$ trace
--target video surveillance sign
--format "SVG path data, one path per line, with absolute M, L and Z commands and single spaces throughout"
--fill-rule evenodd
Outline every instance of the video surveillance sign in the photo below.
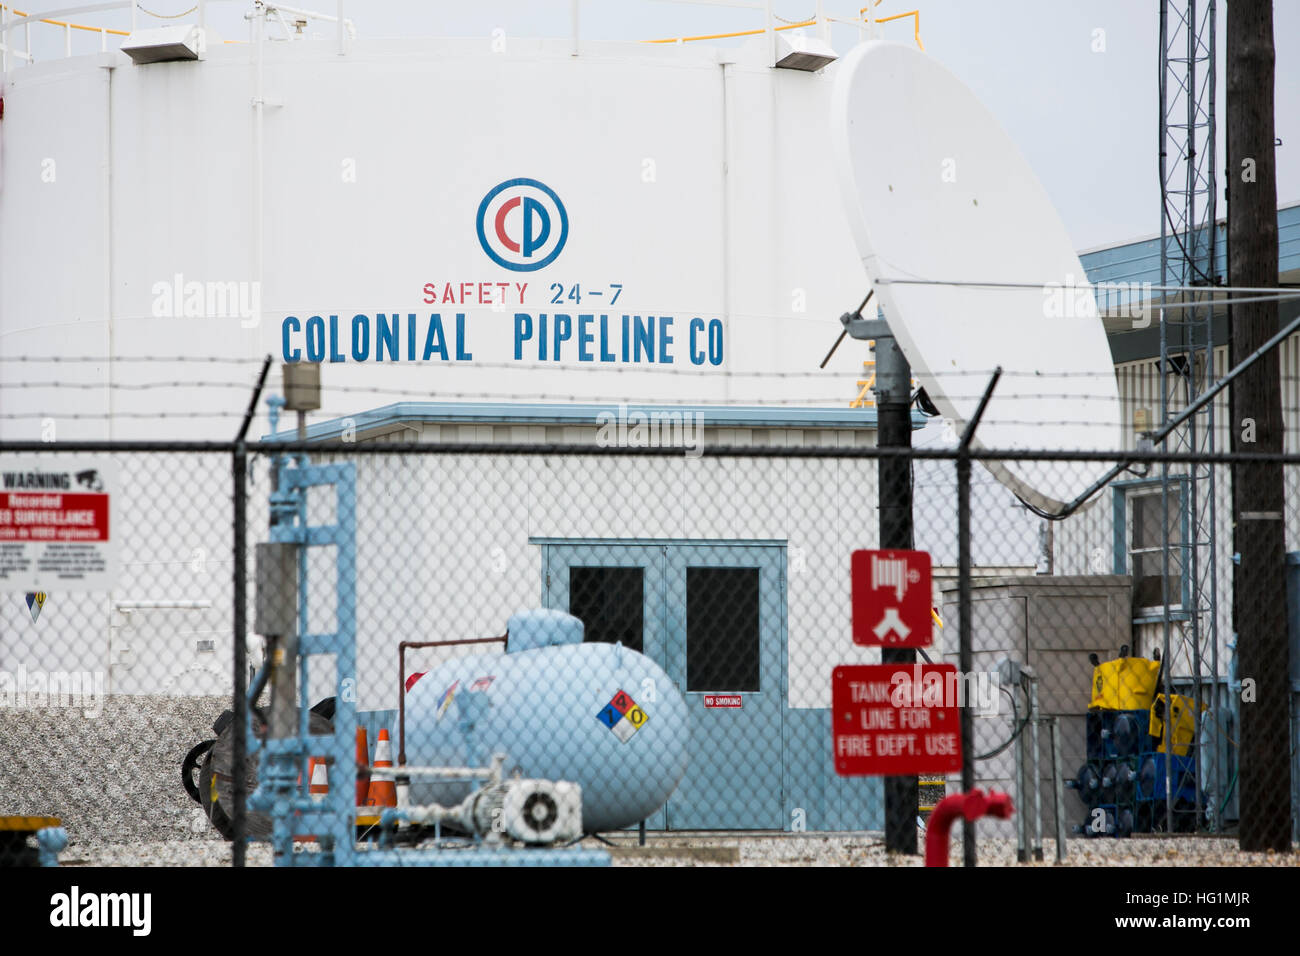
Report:
M 111 460 L 50 456 L 5 459 L 0 465 L 0 590 L 29 592 L 110 590 L 116 575 L 118 535 L 112 500 L 118 489 L 118 470 Z

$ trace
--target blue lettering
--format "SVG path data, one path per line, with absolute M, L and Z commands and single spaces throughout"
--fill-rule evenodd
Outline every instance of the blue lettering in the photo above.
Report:
M 376 361 L 382 362 L 384 358 L 384 348 L 387 343 L 390 361 L 399 361 L 399 346 L 400 316 L 394 313 L 391 322 L 384 313 L 378 313 L 377 317 L 376 336 Z
M 282 353 L 285 362 L 298 362 L 301 358 L 301 350 L 296 347 L 291 348 L 290 337 L 291 331 L 297 333 L 302 329 L 298 318 L 294 316 L 287 316 L 282 323 Z
M 660 331 L 660 338 L 659 363 L 664 364 L 671 364 L 673 360 L 669 353 L 668 347 L 672 344 L 673 338 L 671 334 L 671 329 L 674 319 L 672 316 L 660 316 L 659 319 L 661 324 Z
M 429 327 L 424 348 L 423 360 L 428 361 L 435 351 L 444 362 L 448 359 L 448 355 L 444 340 L 444 334 L 441 321 L 440 314 L 431 314 Z
M 330 363 L 346 362 L 346 355 L 338 349 L 338 319 L 337 315 L 330 315 L 329 327 Z
M 523 342 L 532 337 L 533 325 L 531 315 L 524 313 L 515 313 L 514 354 L 514 360 L 522 360 Z
M 572 323 L 571 316 L 567 314 L 554 314 L 554 323 L 553 357 L 556 362 L 561 361 L 561 343 L 572 338 Z
M 538 332 L 539 354 L 539 361 L 547 361 L 547 314 L 541 312 L 538 317 Z
M 351 330 L 352 336 L 352 356 L 355 361 L 366 361 L 369 357 L 369 342 L 370 332 L 369 317 L 363 314 L 358 314 L 353 317 Z
M 457 329 L 457 361 L 468 361 L 473 359 L 472 354 L 465 350 L 464 346 L 465 336 L 465 313 L 457 313 L 456 327 Z
M 715 318 L 709 322 L 709 360 L 712 365 L 717 366 L 723 363 L 723 324 L 721 320 Z
M 417 316 L 413 312 L 407 315 L 408 327 L 407 344 L 408 342 L 407 356 L 408 360 L 414 361 L 416 353 L 416 324 Z
M 630 343 L 629 318 L 628 314 L 623 314 L 621 319 L 622 325 L 622 336 L 621 340 L 622 346 L 622 362 L 626 364 L 630 361 L 629 354 Z
M 325 354 L 325 344 L 324 321 L 320 316 L 312 316 L 306 322 L 306 353 L 308 362 L 318 363 L 323 361 Z
M 643 321 L 641 316 L 632 316 L 636 325 L 634 344 L 634 361 L 641 362 L 643 350 L 647 361 L 653 363 L 655 359 L 654 351 L 653 316 L 649 316 Z
M 578 318 L 579 322 L 579 362 L 592 362 L 593 358 L 590 347 L 594 340 L 594 336 L 590 328 L 595 318 L 593 314 L 580 314 Z
M 701 318 L 696 317 L 691 320 L 689 327 L 689 355 L 691 363 L 695 365 L 700 365 L 704 363 L 706 357 L 705 352 L 697 347 L 696 340 L 697 333 L 705 329 L 705 324 Z
M 600 361 L 604 363 L 613 362 L 616 360 L 615 354 L 607 350 L 608 338 L 608 315 L 603 313 L 600 317 Z

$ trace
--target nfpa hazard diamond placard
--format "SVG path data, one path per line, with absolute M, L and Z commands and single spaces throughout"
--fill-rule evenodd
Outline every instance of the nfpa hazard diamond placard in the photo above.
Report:
M 620 689 L 606 705 L 597 713 L 597 717 L 622 743 L 626 743 L 649 719 L 648 714 L 625 692 Z

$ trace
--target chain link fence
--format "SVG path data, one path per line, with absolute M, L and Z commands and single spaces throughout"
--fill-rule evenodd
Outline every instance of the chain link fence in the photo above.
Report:
M 590 430 L 474 425 L 325 446 L 108 444 L 6 446 L 0 458 L 11 528 L 24 508 L 47 507 L 14 474 L 86 471 L 88 461 L 110 476 L 116 567 L 108 589 L 6 594 L 0 618 L 0 816 L 35 818 L 9 835 L 6 853 L 33 858 L 40 821 L 56 817 L 71 838 L 63 860 L 142 862 L 230 859 L 222 839 L 244 832 L 299 853 L 351 849 L 356 840 L 443 847 L 468 831 L 506 844 L 574 845 L 587 834 L 723 831 L 874 835 L 906 843 L 941 798 L 962 789 L 956 770 L 908 781 L 838 774 L 832 742 L 831 673 L 838 665 L 880 662 L 882 651 L 853 644 L 850 554 L 907 536 L 932 558 L 933 643 L 917 652 L 885 650 L 891 660 L 961 664 L 962 580 L 968 584 L 969 664 L 957 674 L 974 784 L 1011 793 L 1015 815 L 979 823 L 980 839 L 1014 841 L 1019 858 L 1052 857 L 1056 842 L 1156 832 L 1238 834 L 1286 848 L 1296 839 L 1300 576 L 1299 458 L 1134 454 L 1083 511 L 1061 521 L 1045 521 L 994 479 L 988 467 L 1077 469 L 1068 456 L 975 457 L 969 484 L 969 536 L 959 536 L 960 467 L 971 455 L 953 448 L 880 451 L 868 430 L 704 430 L 697 448 L 600 446 Z M 279 785 L 301 811 L 296 825 L 253 797 L 269 737 L 303 731 L 321 742 L 284 760 Z M 1232 505 L 1232 488 L 1282 478 L 1286 513 L 1243 517 Z M 883 527 L 876 491 L 900 468 L 911 496 L 911 527 Z M 1212 523 L 1193 521 L 1193 467 L 1214 477 Z M 1243 574 L 1235 556 L 1268 538 L 1279 550 L 1265 573 Z M 242 761 L 233 715 L 249 693 L 254 750 Z M 303 666 L 263 682 L 268 663 L 294 638 Z M 291 678 L 303 681 L 310 713 L 275 709 Z M 923 747 L 927 737 L 898 731 L 894 747 Z M 269 540 L 291 545 L 277 555 L 256 548 Z

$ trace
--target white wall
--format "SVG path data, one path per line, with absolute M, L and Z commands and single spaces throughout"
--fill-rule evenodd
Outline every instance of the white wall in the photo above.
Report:
M 528 540 L 541 537 L 620 538 L 774 539 L 786 542 L 790 556 L 787 578 L 789 703 L 794 707 L 829 707 L 829 670 L 836 664 L 878 661 L 878 653 L 854 646 L 851 640 L 849 558 L 852 549 L 876 546 L 875 463 L 871 460 L 630 458 L 440 455 L 436 456 L 365 456 L 358 463 L 358 701 L 364 709 L 396 706 L 397 642 L 488 636 L 502 633 L 511 612 L 540 604 L 542 593 L 541 548 Z M 768 435 L 789 446 L 874 443 L 871 431 L 819 430 L 771 430 Z M 506 426 L 475 426 L 477 438 L 468 438 L 466 425 L 424 425 L 422 440 L 490 440 Z M 751 429 L 707 430 L 706 442 L 747 445 Z M 595 428 L 579 429 L 574 441 L 593 441 Z M 523 440 L 542 440 L 544 429 L 531 427 Z M 326 603 L 333 599 L 327 586 L 320 593 Z
M 174 282 L 253 283 L 258 277 L 255 254 L 252 47 L 225 44 L 202 61 L 135 66 L 118 53 L 19 68 L 11 74 L 0 146 L 0 345 L 8 355 L 280 358 L 283 318 L 338 315 L 343 330 L 354 314 L 440 314 L 448 326 L 464 311 L 471 362 L 378 362 L 371 360 L 327 365 L 324 416 L 342 414 L 407 397 L 772 402 L 843 405 L 855 396 L 863 348 L 843 347 L 826 372 L 816 366 L 839 330 L 836 316 L 861 298 L 866 286 L 830 170 L 827 143 L 831 75 L 769 69 L 707 47 L 667 50 L 636 44 L 592 45 L 573 58 L 566 44 L 512 39 L 504 54 L 477 40 L 360 41 L 342 58 L 327 41 L 268 45 L 265 73 L 265 246 L 259 327 L 245 329 L 239 316 L 157 316 L 154 307 Z M 229 437 L 242 411 L 255 364 L 113 363 L 75 372 L 117 386 L 179 381 L 175 387 L 23 394 L 13 408 L 51 413 L 61 437 Z M 673 364 L 623 367 L 576 361 L 576 334 L 563 365 L 514 358 L 513 314 L 545 314 L 673 315 Z M 534 273 L 503 270 L 480 249 L 474 222 L 480 200 L 497 184 L 517 176 L 541 180 L 560 195 L 571 221 L 567 246 L 552 264 Z M 425 303 L 425 283 L 527 282 L 522 305 L 511 299 L 504 308 Z M 725 326 L 724 364 L 691 365 L 687 326 L 696 316 Z M 38 438 L 38 420 L 0 420 L 2 437 Z M 50 366 L 4 365 L 0 379 L 34 381 Z M 112 413 L 108 424 L 64 420 L 72 411 Z M 217 417 L 157 420 L 157 409 Z M 40 181 L 45 159 L 55 162 L 56 180 Z M 566 299 L 575 284 L 587 293 L 581 305 Z M 564 305 L 552 304 L 552 283 L 564 288 Z M 624 290 L 611 307 L 614 282 Z
M 267 45 L 261 321 L 246 328 L 238 315 L 157 315 L 161 289 L 182 282 L 251 284 L 257 280 L 252 46 L 215 46 L 203 61 L 136 66 L 118 52 L 15 68 L 9 75 L 0 134 L 0 355 L 96 359 L 90 362 L 0 362 L 0 413 L 0 439 L 229 439 L 236 432 L 262 355 L 280 356 L 282 319 L 337 314 L 344 329 L 354 313 L 440 313 L 450 329 L 465 311 L 473 362 L 327 363 L 322 418 L 349 415 L 405 398 L 446 400 L 726 402 L 843 406 L 856 396 L 864 349 L 850 342 L 823 372 L 816 367 L 840 329 L 834 317 L 861 299 L 866 284 L 828 165 L 830 76 L 770 70 L 746 51 L 589 44 L 574 58 L 567 44 L 511 39 L 504 54 L 477 40 L 358 40 L 342 58 L 330 41 Z M 439 507 L 434 490 L 475 486 L 481 463 L 377 459 L 363 463 L 363 482 L 400 482 L 403 496 L 426 496 L 423 515 L 389 507 L 362 517 L 362 567 L 383 566 L 417 632 L 437 631 L 454 602 L 456 633 L 499 630 L 503 611 L 536 600 L 536 555 L 522 537 L 579 527 L 556 501 L 610 483 L 641 489 L 658 502 L 641 514 L 609 513 L 583 533 L 836 535 L 836 555 L 857 532 L 824 504 L 806 515 L 788 476 L 817 465 L 747 462 L 717 482 L 698 483 L 681 462 L 662 463 L 662 474 L 620 464 L 503 462 L 497 534 L 517 581 L 486 602 L 464 600 L 485 579 L 453 549 L 477 544 L 488 515 Z M 121 500 L 124 569 L 113 593 L 54 596 L 35 626 L 17 594 L 0 611 L 0 655 L 9 660 L 86 663 L 118 674 L 116 689 L 141 692 L 201 665 L 191 632 L 217 633 L 216 659 L 229 660 L 229 472 L 225 461 L 196 467 L 135 459 L 140 475 Z M 674 362 L 669 366 L 599 367 L 599 363 L 514 361 L 511 335 L 515 311 L 674 315 Z M 544 181 L 560 195 L 570 216 L 569 244 L 553 264 L 534 273 L 508 272 L 487 258 L 474 231 L 477 205 L 493 185 L 520 176 Z M 423 303 L 426 282 L 528 282 L 524 303 L 506 309 Z M 110 610 L 118 600 L 210 600 L 215 610 L 135 615 L 130 669 L 110 660 L 109 630 L 122 645 L 130 628 Z M 725 325 L 724 364 L 694 366 L 687 355 L 688 321 L 696 316 Z M 770 496 L 773 512 L 759 520 L 722 493 L 733 482 Z M 397 562 L 383 549 L 413 522 L 429 531 Z M 551 305 L 551 284 L 606 292 L 606 299 Z M 801 706 L 825 695 L 821 680 L 793 692 Z M 384 625 L 380 606 L 362 603 L 361 621 Z M 685 494 L 710 497 L 709 509 L 683 509 Z M 264 470 L 249 505 L 264 508 Z M 265 518 L 250 519 L 250 540 L 260 538 Z M 624 286 L 619 302 L 607 306 L 613 282 Z M 432 564 L 441 570 L 432 585 L 421 571 Z M 806 598 L 791 590 L 792 616 Z M 808 568 L 828 568 L 812 549 Z

